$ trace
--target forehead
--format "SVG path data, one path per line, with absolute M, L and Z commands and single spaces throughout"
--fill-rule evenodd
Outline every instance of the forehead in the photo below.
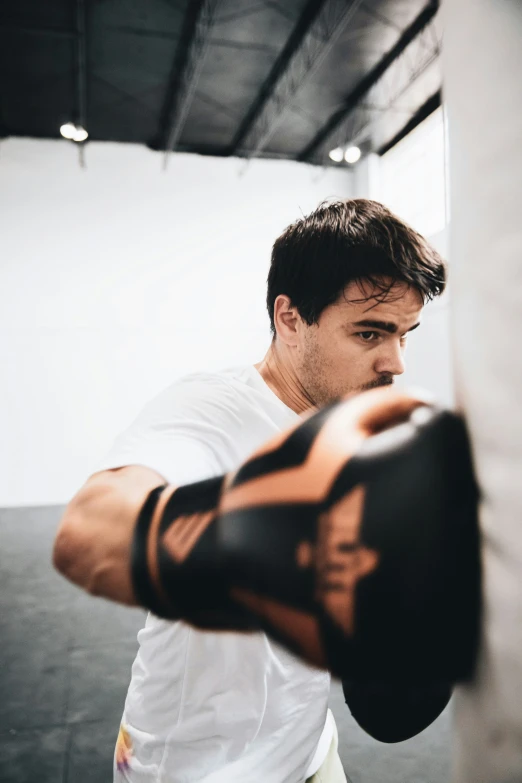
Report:
M 401 282 L 393 284 L 383 301 L 378 297 L 380 292 L 368 283 L 351 282 L 331 308 L 339 319 L 354 321 L 368 319 L 394 322 L 398 324 L 418 321 L 423 305 L 422 296 L 418 290 Z

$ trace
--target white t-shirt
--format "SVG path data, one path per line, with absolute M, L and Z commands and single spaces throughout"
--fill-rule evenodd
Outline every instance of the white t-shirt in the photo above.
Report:
M 132 668 L 132 676 L 122 719 L 133 741 L 134 753 L 127 773 L 115 772 L 115 781 L 126 780 L 139 783 L 301 783 L 318 769 L 325 757 L 332 735 L 331 721 L 326 721 L 330 676 L 305 664 L 261 633 L 201 632 L 181 622 L 166 621 L 149 614 L 144 628 L 138 633 L 139 651 Z M 126 432 L 120 436 L 98 470 L 138 464 L 153 468 L 170 483 L 184 484 L 223 474 L 238 467 L 256 448 L 297 419 L 297 415 L 273 393 L 253 366 L 213 374 L 195 374 L 175 383 L 150 402 Z

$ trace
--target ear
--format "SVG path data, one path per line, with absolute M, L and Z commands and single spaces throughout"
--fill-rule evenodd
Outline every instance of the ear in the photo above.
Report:
M 290 347 L 295 347 L 299 342 L 299 328 L 301 320 L 297 308 L 292 305 L 289 297 L 285 295 L 278 295 L 274 303 L 274 322 L 278 338 L 284 343 Z

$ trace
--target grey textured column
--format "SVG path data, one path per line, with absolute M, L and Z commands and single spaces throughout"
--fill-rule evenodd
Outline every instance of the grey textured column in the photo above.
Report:
M 471 430 L 480 485 L 484 494 L 481 515 L 485 585 L 485 613 L 480 663 L 475 683 L 457 692 L 454 731 L 454 779 L 460 783 L 506 783 L 522 779 L 522 0 L 446 0 L 442 15 L 445 27 L 443 49 L 444 95 L 448 108 L 450 149 L 451 215 L 450 265 L 452 296 L 452 331 L 458 404 L 465 412 Z

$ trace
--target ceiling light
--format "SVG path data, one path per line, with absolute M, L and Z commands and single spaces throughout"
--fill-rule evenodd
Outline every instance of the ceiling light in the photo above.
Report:
M 353 147 L 348 147 L 344 153 L 344 158 L 347 163 L 356 163 L 360 159 L 361 155 L 361 150 L 355 146 L 351 146 Z
M 71 123 L 66 123 L 60 127 L 60 131 L 61 135 L 65 138 L 76 142 L 80 142 L 85 141 L 88 137 L 88 133 L 82 126 Z
M 60 133 L 64 138 L 72 140 L 74 136 L 76 130 L 75 126 L 71 123 L 66 123 L 60 127 Z
M 76 131 L 74 136 L 73 137 L 73 141 L 77 142 L 81 142 L 86 140 L 88 137 L 88 133 L 84 128 L 80 126 L 76 126 Z
M 343 159 L 343 152 L 342 148 L 338 147 L 334 149 L 332 149 L 329 153 L 329 158 L 335 162 L 341 162 Z

